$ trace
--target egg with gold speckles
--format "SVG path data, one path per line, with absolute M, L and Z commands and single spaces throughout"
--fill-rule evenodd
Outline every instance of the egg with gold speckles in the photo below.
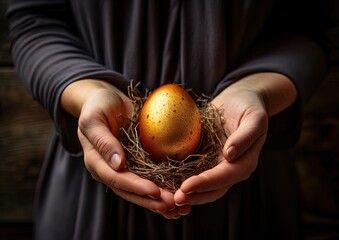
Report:
M 139 124 L 138 129 L 141 143 L 145 151 L 149 154 L 151 159 L 156 162 L 166 161 L 168 158 L 173 160 L 180 161 L 184 160 L 191 154 L 195 152 L 199 145 L 201 136 L 202 127 L 198 108 L 192 97 L 182 88 L 178 85 L 174 84 L 166 84 L 161 86 L 151 93 L 145 102 L 141 110 L 139 117 Z

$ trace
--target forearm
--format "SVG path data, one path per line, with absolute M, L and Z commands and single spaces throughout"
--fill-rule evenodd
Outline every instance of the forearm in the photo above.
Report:
M 239 91 L 246 90 L 253 91 L 259 94 L 263 101 L 268 116 L 272 116 L 277 114 L 290 106 L 296 100 L 297 96 L 297 90 L 294 84 L 290 79 L 283 75 L 278 73 L 268 72 L 262 73 L 257 73 L 249 75 L 241 79 L 228 87 L 227 91 Z
M 17 1 L 9 1 L 7 14 L 9 25 L 9 35 L 11 42 L 11 51 L 18 75 L 25 86 L 36 100 L 40 102 L 48 111 L 53 118 L 53 121 L 57 123 L 61 117 L 59 113 L 59 106 L 61 94 L 65 87 L 80 79 L 102 79 L 106 81 L 120 89 L 127 89 L 129 82 L 122 74 L 110 69 L 94 60 L 84 43 L 75 33 L 72 12 L 66 1 L 62 1 L 16 0 Z M 77 115 L 79 111 L 72 114 Z

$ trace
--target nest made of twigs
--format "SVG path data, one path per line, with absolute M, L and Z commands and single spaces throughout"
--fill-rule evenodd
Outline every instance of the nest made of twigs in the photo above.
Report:
M 139 176 L 150 180 L 159 186 L 173 192 L 177 190 L 185 179 L 203 172 L 214 167 L 217 163 L 217 158 L 221 151 L 222 146 L 221 137 L 224 133 L 220 126 L 223 121 L 222 116 L 222 111 L 213 106 L 210 102 L 211 98 L 202 94 L 198 95 L 192 91 L 199 111 L 202 125 L 202 134 L 200 144 L 196 152 L 192 154 L 182 161 L 178 161 L 169 159 L 158 163 L 151 160 L 148 153 L 143 148 L 139 136 L 138 131 L 139 115 L 142 108 L 150 93 L 148 90 L 144 97 L 137 89 L 137 85 L 133 87 L 132 82 L 128 89 L 128 93 L 134 107 L 134 111 L 131 118 L 129 127 L 125 129 L 121 129 L 120 136 L 120 141 L 126 152 L 126 168 Z

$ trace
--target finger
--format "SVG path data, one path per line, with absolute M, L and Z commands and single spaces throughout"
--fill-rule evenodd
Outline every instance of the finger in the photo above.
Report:
M 92 122 L 88 123 L 85 116 L 82 121 L 79 121 L 78 135 L 80 140 L 82 144 L 86 144 L 90 146 L 93 146 L 108 163 L 113 170 L 120 170 L 124 167 L 125 163 L 125 154 L 123 149 L 118 139 L 114 137 L 109 128 L 103 123 L 99 121 L 91 120 Z
M 173 209 L 168 211 L 168 212 L 162 214 L 162 216 L 168 219 L 177 219 L 181 217 L 189 214 L 191 210 L 191 206 L 189 205 L 186 205 L 182 206 L 178 206 Z
M 262 141 L 258 141 L 237 161 L 229 162 L 225 160 L 221 160 L 217 166 L 202 173 L 196 176 L 192 176 L 183 182 L 180 188 L 182 192 L 186 193 L 197 193 L 201 192 L 217 190 L 223 188 L 234 185 L 236 183 L 249 178 L 252 173 L 256 168 L 258 160 L 259 153 L 262 145 Z
M 229 161 L 233 161 L 241 156 L 247 151 L 261 138 L 265 138 L 267 130 L 267 116 L 265 112 L 261 111 L 256 112 L 252 113 L 243 117 L 244 120 L 240 123 L 239 127 L 228 137 L 224 146 L 223 151 L 224 157 Z
M 168 190 L 160 189 L 161 194 L 159 198 L 157 199 L 149 198 L 149 196 L 136 196 L 127 192 L 122 191 L 118 189 L 113 189 L 115 190 L 113 191 L 126 200 L 132 202 L 150 210 L 156 213 L 158 213 L 169 219 L 174 219 L 180 216 L 181 215 L 177 213 L 176 208 L 174 201 L 173 193 L 166 191 Z
M 181 217 L 189 214 L 191 210 L 191 205 L 184 205 L 182 206 L 176 206 L 175 208 L 171 209 L 165 213 L 162 214 L 162 216 L 168 219 L 177 219 Z
M 195 205 L 199 205 L 209 203 L 215 201 L 225 195 L 229 188 L 224 188 L 216 190 L 198 193 L 192 193 L 188 194 L 184 193 L 180 190 L 177 191 L 175 195 L 175 200 L 176 204 L 180 207 Z
M 217 166 L 202 173 L 196 176 L 192 176 L 183 182 L 179 190 L 177 190 L 174 196 L 174 200 L 177 206 L 203 204 L 215 201 L 224 195 L 228 190 L 234 184 L 242 179 L 241 175 L 244 175 L 242 165 L 241 167 L 242 161 L 229 162 L 222 158 Z
M 153 199 L 146 196 L 142 196 L 138 195 L 128 192 L 118 189 L 112 189 L 115 193 L 127 201 L 128 201 L 144 208 L 148 209 L 153 212 L 160 214 L 164 214 L 168 211 L 168 207 L 166 202 L 160 199 Z
M 180 206 L 177 206 L 177 210 L 178 214 L 180 214 L 182 216 L 188 215 L 190 213 L 191 209 L 191 205 L 184 205 Z
M 174 200 L 174 193 L 168 191 L 164 189 L 160 188 L 160 198 L 167 203 L 167 206 L 169 210 L 172 210 L 176 208 L 176 206 Z
M 179 190 L 175 193 L 174 198 L 176 205 L 191 204 L 191 205 L 212 202 L 224 195 L 228 190 L 232 186 L 236 183 L 249 178 L 254 170 L 256 169 L 260 150 L 264 141 L 263 138 L 254 144 L 238 161 L 230 162 L 221 159 L 217 166 L 196 176 L 193 176 L 184 181 Z
M 205 171 L 198 175 L 193 176 L 185 180 L 180 187 L 181 191 L 186 194 L 216 190 L 224 187 L 233 183 L 237 171 L 236 169 L 240 162 L 228 163 L 225 159 L 221 157 L 219 161 L 218 165 L 211 169 Z
M 154 199 L 159 199 L 161 194 L 159 188 L 152 182 L 148 180 L 141 178 L 125 169 L 121 171 L 116 172 L 108 167 L 106 162 L 102 160 L 103 161 L 98 161 L 94 169 L 96 173 L 109 187 L 113 189 L 117 189 L 132 193 L 137 195 L 150 197 Z
M 130 172 L 125 169 L 117 172 L 110 168 L 108 164 L 91 144 L 84 136 L 80 134 L 85 156 L 84 155 L 85 166 L 95 179 L 103 183 L 112 188 L 116 188 L 123 189 L 126 191 L 132 192 L 140 195 L 149 196 L 155 199 L 160 198 L 160 191 L 158 187 L 152 182 L 148 180 L 142 178 Z
M 225 188 L 228 188 L 238 182 L 247 179 L 255 169 L 257 165 L 257 157 L 255 149 L 261 144 L 257 143 L 241 157 L 238 161 L 230 162 L 226 161 L 223 157 L 220 157 L 218 165 L 211 169 L 205 171 L 198 175 L 190 177 L 183 182 L 180 188 L 181 191 L 186 194 L 206 192 L 213 191 Z
M 167 209 L 165 212 L 161 213 L 162 216 L 168 219 L 178 219 L 181 215 L 178 213 L 177 208 L 174 201 L 174 194 L 164 189 L 161 189 L 161 200 L 163 200 L 167 205 Z
M 167 219 L 179 219 L 181 216 L 178 212 L 176 208 L 174 208 L 174 209 L 162 214 L 161 215 Z

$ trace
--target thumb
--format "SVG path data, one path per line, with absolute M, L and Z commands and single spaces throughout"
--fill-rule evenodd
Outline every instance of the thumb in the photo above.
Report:
M 112 140 L 113 146 L 109 148 L 111 149 L 112 153 L 108 153 L 107 156 L 108 161 L 109 159 L 109 164 L 114 170 L 118 171 L 123 169 L 124 168 L 126 159 L 125 154 L 123 150 L 119 141 L 115 138 L 113 139 L 118 142 L 115 144 Z M 105 156 L 104 158 L 106 159 Z M 109 152 L 109 149 L 108 150 Z
M 266 137 L 268 125 L 267 120 L 267 115 L 258 113 L 253 116 L 248 117 L 242 121 L 239 126 L 227 139 L 223 149 L 223 154 L 225 158 L 229 161 L 234 161 L 242 155 L 254 145 L 258 140 L 267 138 Z
M 98 122 L 100 123 L 94 124 L 93 123 L 88 126 L 84 126 L 79 123 L 78 133 L 79 139 L 81 143 L 84 150 L 85 151 L 89 149 L 96 151 L 101 155 L 114 170 L 118 171 L 124 168 L 126 159 L 124 151 L 122 146 L 118 139 L 112 134 L 109 128 L 105 124 Z

